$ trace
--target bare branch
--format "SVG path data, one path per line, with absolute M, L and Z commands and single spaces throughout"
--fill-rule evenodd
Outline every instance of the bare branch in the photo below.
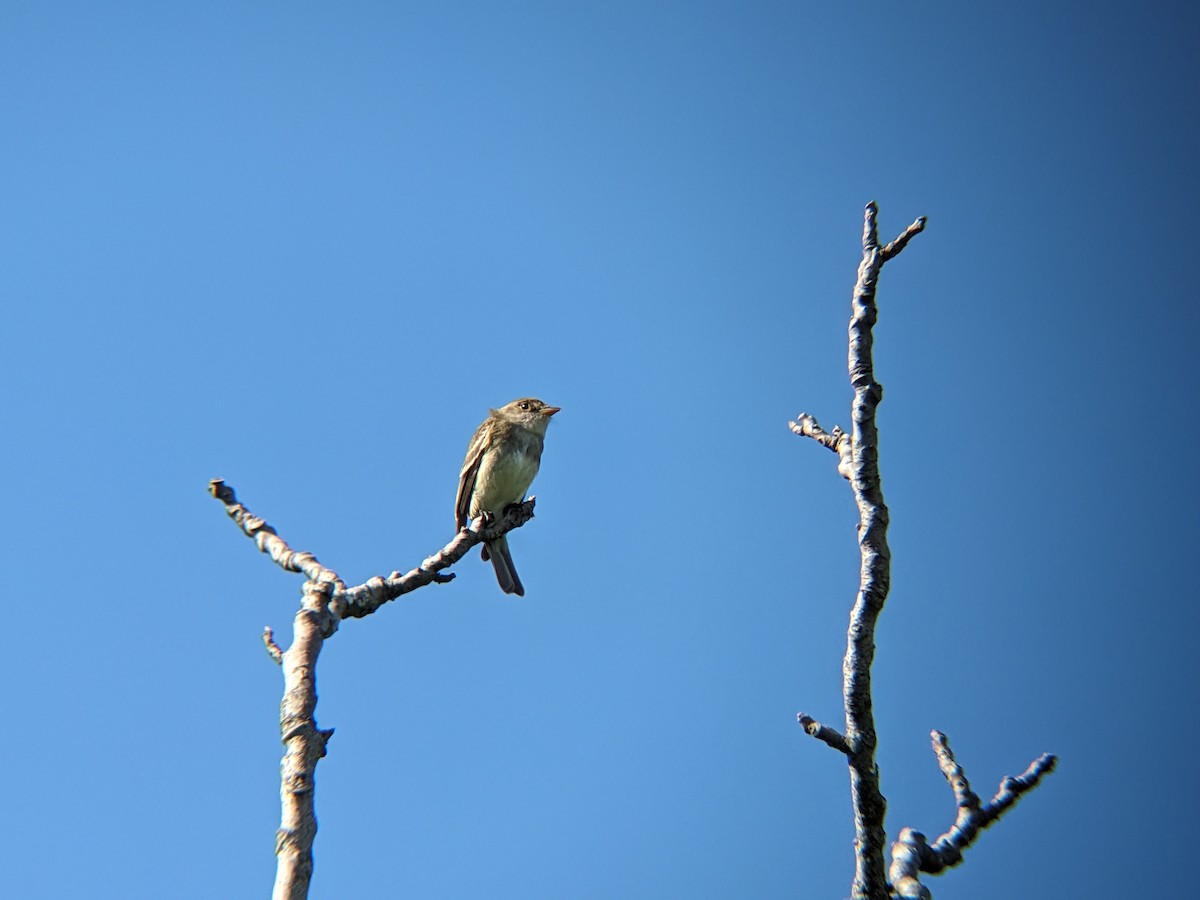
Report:
M 367 616 L 384 603 L 427 584 L 451 581 L 453 574 L 444 572 L 478 543 L 496 538 L 533 518 L 534 498 L 508 508 L 500 518 L 480 517 L 457 534 L 445 547 L 404 575 L 394 571 L 387 580 L 378 576 L 348 590 L 335 572 L 321 565 L 311 553 L 293 551 L 263 519 L 250 513 L 237 499 L 234 490 L 218 478 L 210 482 L 209 493 L 223 503 L 228 514 L 257 547 L 284 569 L 306 575 L 302 603 L 295 616 L 292 645 L 284 652 L 275 641 L 272 628 L 266 627 L 261 638 L 270 657 L 282 667 L 285 683 L 280 726 L 285 750 L 281 765 L 281 823 L 276 839 L 277 873 L 272 900 L 305 900 L 313 871 L 312 847 L 317 828 L 315 813 L 315 767 L 334 731 L 318 729 L 316 722 L 316 664 L 324 640 L 335 633 L 342 618 Z
M 849 481 L 851 475 L 851 438 L 838 426 L 834 426 L 832 432 L 825 432 L 812 415 L 803 412 L 798 414 L 797 421 L 789 421 L 788 426 L 796 435 L 812 438 L 823 446 L 837 454 L 839 458 L 838 472 Z
M 850 755 L 850 749 L 843 735 L 835 729 L 822 724 L 803 713 L 799 713 L 797 718 L 799 723 L 808 734 L 844 755 Z
M 889 515 L 882 493 L 878 462 L 878 436 L 875 411 L 882 397 L 882 386 L 875 380 L 873 365 L 873 327 L 878 317 L 875 296 L 877 279 L 887 256 L 879 246 L 876 221 L 877 207 L 872 201 L 864 211 L 863 251 L 852 299 L 848 362 L 850 380 L 853 387 L 850 480 L 859 512 L 860 588 L 852 611 L 843 666 L 843 697 L 855 824 L 856 870 L 851 896 L 881 900 L 888 894 L 884 857 L 886 800 L 882 794 L 875 756 L 876 741 L 871 686 L 875 626 L 890 586 L 890 552 L 886 537 Z M 901 237 L 905 244 L 916 231 Z M 893 256 L 904 244 L 896 243 Z
M 324 755 L 332 730 L 318 730 L 315 718 L 316 694 L 316 664 L 324 639 L 337 629 L 329 608 L 332 583 L 309 581 L 305 583 L 303 600 L 294 620 L 294 640 L 282 658 L 285 687 L 280 716 L 281 736 L 286 749 L 281 764 L 281 790 L 282 814 L 276 842 L 277 874 L 272 900 L 305 900 L 313 869 L 312 845 L 317 829 L 314 792 L 316 763 Z
M 311 553 L 294 551 L 280 538 L 275 530 L 260 517 L 254 515 L 239 502 L 233 489 L 220 479 L 213 479 L 209 485 L 209 494 L 224 503 L 227 513 L 247 536 L 254 540 L 260 551 L 268 555 L 279 565 L 286 570 L 304 574 L 309 581 L 328 582 L 340 587 L 345 587 L 335 572 L 321 565 Z
M 837 428 L 827 434 L 810 414 L 801 413 L 789 426 L 796 434 L 812 438 L 839 455 L 838 471 L 850 481 L 859 511 L 860 587 L 851 612 L 843 670 L 844 735 L 800 713 L 799 720 L 807 733 L 845 754 L 849 763 L 855 828 L 856 870 L 851 892 L 854 900 L 886 900 L 890 895 L 925 900 L 931 895 L 918 879 L 919 872 L 937 872 L 960 861 L 962 849 L 1056 766 L 1053 755 L 1040 756 L 1019 778 L 1005 778 L 997 795 L 985 806 L 972 791 L 961 768 L 956 764 L 944 735 L 933 732 L 934 747 L 942 770 L 954 791 L 959 813 L 954 826 L 930 847 L 922 833 L 905 827 L 893 847 L 889 885 L 884 861 L 886 804 L 875 759 L 876 740 L 871 685 L 875 627 L 890 588 L 890 550 L 886 539 L 890 515 L 881 490 L 876 412 L 884 391 L 875 378 L 873 363 L 873 327 L 877 320 L 876 285 L 883 263 L 899 254 L 926 225 L 926 217 L 917 218 L 900 236 L 882 248 L 879 243 L 876 204 L 872 202 L 865 207 L 862 237 L 863 252 L 853 293 L 849 337 L 848 369 L 853 390 L 851 434 L 847 435 Z
M 928 868 L 924 871 L 935 872 L 958 863 L 961 859 L 961 852 L 975 840 L 980 830 L 989 826 L 1014 805 L 1021 795 L 1037 786 L 1043 776 L 1053 771 L 1058 760 L 1053 754 L 1044 754 L 1032 762 L 1023 774 L 1017 777 L 1007 776 L 1002 780 L 997 793 L 987 804 L 981 804 L 980 799 L 971 789 L 962 767 L 957 764 L 945 734 L 935 730 L 931 734 L 933 748 L 941 770 L 954 792 L 958 813 L 955 824 L 935 841 L 931 849 L 940 864 L 938 869 Z
M 262 638 L 265 647 L 272 660 L 278 665 L 282 665 L 283 652 L 274 639 L 273 630 L 270 626 L 266 626 L 263 633 Z
M 928 889 L 919 883 L 919 872 L 937 874 L 961 862 L 963 851 L 974 842 L 981 830 L 988 827 L 1016 803 L 1020 796 L 1036 787 L 1042 778 L 1054 770 L 1058 759 L 1053 754 L 1042 754 L 1018 777 L 1007 776 L 1002 780 L 997 794 L 985 805 L 973 791 L 963 769 L 956 761 L 945 734 L 935 730 L 931 734 L 933 749 L 941 771 L 953 791 L 958 812 L 954 825 L 929 846 L 924 835 L 910 828 L 902 829 L 897 842 L 892 846 L 892 862 L 889 873 L 896 893 L 900 897 L 927 900 L 931 895 Z
M 453 579 L 453 574 L 441 572 L 458 562 L 474 545 L 493 539 L 523 525 L 533 518 L 536 498 L 532 497 L 522 503 L 510 506 L 503 515 L 490 522 L 482 516 L 475 519 L 438 552 L 424 560 L 421 565 L 402 575 L 395 571 L 386 579 L 377 576 L 360 585 L 338 592 L 333 598 L 332 607 L 339 616 L 346 618 L 367 616 L 385 603 L 431 583 L 444 583 Z
M 373 613 L 384 603 L 431 583 L 447 583 L 455 576 L 443 571 L 456 563 L 475 545 L 498 537 L 525 524 L 534 517 L 535 497 L 509 507 L 502 516 L 491 521 L 482 516 L 475 519 L 438 552 L 424 560 L 421 565 L 403 574 L 394 571 L 387 579 L 377 576 L 349 589 L 336 573 L 319 563 L 312 553 L 292 550 L 265 520 L 252 514 L 237 500 L 234 490 L 218 478 L 210 482 L 209 493 L 224 504 L 229 515 L 248 537 L 252 538 L 261 551 L 286 570 L 302 573 L 311 580 L 335 585 L 329 608 L 337 619 L 362 617 Z
M 917 219 L 896 239 L 884 247 L 882 251 L 885 261 L 890 259 L 902 251 L 912 237 L 924 230 L 928 218 L 923 216 Z

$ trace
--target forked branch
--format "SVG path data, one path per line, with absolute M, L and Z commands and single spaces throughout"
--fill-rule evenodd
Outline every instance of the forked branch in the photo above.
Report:
M 802 413 L 788 425 L 795 434 L 813 439 L 838 455 L 838 472 L 850 481 L 859 513 L 860 587 L 852 610 L 843 665 L 844 734 L 802 713 L 798 718 L 807 733 L 845 756 L 849 764 L 855 828 L 856 870 L 851 891 L 855 899 L 883 900 L 901 887 L 899 880 L 916 892 L 911 896 L 927 896 L 927 890 L 916 881 L 916 871 L 938 871 L 955 862 L 980 829 L 990 823 L 1054 766 L 1054 757 L 1042 757 L 1019 779 L 1006 779 L 1000 794 L 988 806 L 980 806 L 940 734 L 935 737 L 938 758 L 959 799 L 959 821 L 930 848 L 922 835 L 907 828 L 893 849 L 892 886 L 888 882 L 885 860 L 885 801 L 875 760 L 876 739 L 871 684 L 875 628 L 890 587 L 890 551 L 887 540 L 889 513 L 881 490 L 876 412 L 883 390 L 875 377 L 873 361 L 873 327 L 877 319 L 876 285 L 883 264 L 898 255 L 925 226 L 926 218 L 918 218 L 891 243 L 879 245 L 876 204 L 871 203 L 865 208 L 861 260 L 854 289 L 849 334 L 848 369 L 854 394 L 851 411 L 852 428 L 849 434 L 836 427 L 827 433 L 810 414 Z
M 315 719 L 317 660 L 324 640 L 335 633 L 342 618 L 367 616 L 386 602 L 431 583 L 445 583 L 454 577 L 445 571 L 479 542 L 496 538 L 533 518 L 534 498 L 509 508 L 501 518 L 488 522 L 481 517 L 459 532 L 445 547 L 402 576 L 398 571 L 348 589 L 337 573 L 321 564 L 312 553 L 293 550 L 264 519 L 255 515 L 237 500 L 234 490 L 219 479 L 209 483 L 210 494 L 223 503 L 229 516 L 260 550 L 285 570 L 302 573 L 306 578 L 301 605 L 294 619 L 292 645 L 285 651 L 279 647 L 269 626 L 262 635 L 269 657 L 282 667 L 285 683 L 281 712 L 281 734 L 285 749 L 281 767 L 281 823 L 276 839 L 277 871 L 273 900 L 303 900 L 307 895 L 313 868 L 312 847 L 317 828 L 314 799 L 316 765 L 334 731 L 318 729 Z
M 219 479 L 214 479 L 209 486 L 209 493 L 224 504 L 227 513 L 245 534 L 253 540 L 261 551 L 286 570 L 303 573 L 309 580 L 333 584 L 333 591 L 329 600 L 330 610 L 338 619 L 363 617 L 374 612 L 385 603 L 431 583 L 445 583 L 453 580 L 455 574 L 444 571 L 456 563 L 475 545 L 498 537 L 525 524 L 534 517 L 535 497 L 509 507 L 502 516 L 493 520 L 480 516 L 460 531 L 441 549 L 404 574 L 394 571 L 388 577 L 376 576 L 349 589 L 335 572 L 319 563 L 312 553 L 292 549 L 264 519 L 253 514 L 237 500 L 234 490 Z
M 945 735 L 936 730 L 931 733 L 933 748 L 939 767 L 954 793 L 958 813 L 954 824 L 930 846 L 923 834 L 910 828 L 901 829 L 898 841 L 892 846 L 892 861 L 889 873 L 896 895 L 907 900 L 928 900 L 931 896 L 929 889 L 919 883 L 919 872 L 936 874 L 961 862 L 963 851 L 974 842 L 980 831 L 993 823 L 1017 802 L 1021 795 L 1035 788 L 1044 776 L 1054 770 L 1058 760 L 1053 754 L 1042 754 L 1019 776 L 1005 776 L 992 799 L 985 805 L 973 791 L 963 769 L 956 761 Z

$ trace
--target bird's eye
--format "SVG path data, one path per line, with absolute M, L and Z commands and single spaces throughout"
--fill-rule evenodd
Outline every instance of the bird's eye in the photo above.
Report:
M 526 410 L 530 409 L 529 408 L 529 403 L 527 402 L 522 402 L 520 405 L 521 409 Z

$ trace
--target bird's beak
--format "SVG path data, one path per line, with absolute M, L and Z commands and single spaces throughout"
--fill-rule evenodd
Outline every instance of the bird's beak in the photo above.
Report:
M 562 409 L 558 407 L 544 407 L 541 412 L 544 416 L 548 418 L 552 416 Z

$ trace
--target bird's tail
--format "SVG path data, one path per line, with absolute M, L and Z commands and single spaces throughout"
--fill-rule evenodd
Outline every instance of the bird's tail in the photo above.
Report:
M 482 558 L 491 560 L 499 586 L 505 593 L 524 596 L 524 589 L 515 568 L 509 549 L 506 534 L 486 544 L 482 552 Z

